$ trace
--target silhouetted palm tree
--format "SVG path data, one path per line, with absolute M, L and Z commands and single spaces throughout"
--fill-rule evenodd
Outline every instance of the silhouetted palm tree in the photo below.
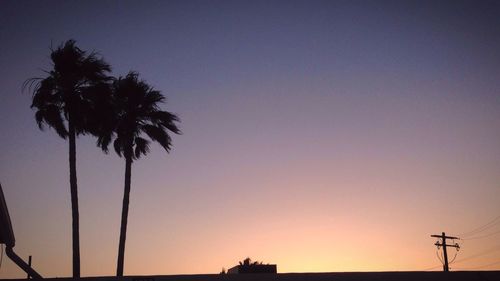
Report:
M 149 141 L 141 136 L 147 135 L 150 140 L 157 142 L 169 153 L 171 146 L 171 138 L 168 133 L 169 131 L 180 135 L 180 131 L 175 123 L 179 121 L 177 116 L 167 111 L 163 111 L 159 108 L 159 104 L 165 101 L 164 96 L 158 91 L 154 89 L 143 81 L 138 79 L 138 74 L 134 72 L 130 72 L 126 77 L 120 77 L 113 82 L 112 86 L 114 113 L 113 111 L 114 121 L 113 129 L 106 134 L 102 134 L 98 139 L 98 143 L 105 152 L 114 137 L 113 145 L 117 155 L 125 157 L 125 180 L 120 233 L 117 266 L 117 276 L 123 276 L 124 258 L 129 202 L 131 183 L 131 169 L 133 161 L 139 159 L 141 155 L 146 155 L 149 151 Z
M 80 277 L 79 225 L 78 195 L 77 190 L 76 157 L 76 136 L 96 130 L 89 127 L 96 124 L 98 115 L 93 113 L 95 106 L 100 104 L 94 99 L 105 96 L 99 94 L 107 89 L 106 83 L 109 79 L 107 75 L 111 67 L 94 53 L 88 54 L 77 47 L 74 40 L 69 40 L 51 52 L 51 58 L 53 65 L 53 69 L 45 72 L 49 75 L 45 78 L 34 78 L 26 80 L 24 87 L 28 86 L 33 92 L 31 108 L 36 109 L 35 117 L 39 127 L 43 130 L 45 124 L 55 129 L 58 135 L 64 139 L 69 138 L 69 163 L 72 218 L 73 275 L 73 277 Z

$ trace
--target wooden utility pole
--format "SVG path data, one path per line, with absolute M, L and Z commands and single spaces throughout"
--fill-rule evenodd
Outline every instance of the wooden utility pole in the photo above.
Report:
M 456 243 L 453 245 L 446 244 L 446 239 L 455 239 L 459 240 L 461 238 L 449 236 L 444 235 L 446 234 L 443 231 L 441 235 L 431 235 L 431 237 L 438 238 L 442 239 L 441 240 L 441 244 L 438 240 L 435 244 L 437 247 L 443 247 L 444 259 L 443 270 L 446 272 L 450 271 L 449 270 L 449 266 L 447 252 L 447 247 L 454 247 L 458 249 L 461 247 Z

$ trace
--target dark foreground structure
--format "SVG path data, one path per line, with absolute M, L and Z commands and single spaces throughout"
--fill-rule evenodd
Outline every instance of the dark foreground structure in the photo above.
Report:
M 240 264 L 229 269 L 227 273 L 230 274 L 250 274 L 261 273 L 276 274 L 277 272 L 277 265 L 275 264 L 264 264 L 261 262 L 256 262 L 258 261 L 253 262 L 249 257 L 243 260 L 243 262 L 239 262 L 239 263 Z
M 421 281 L 432 281 L 436 280 L 455 281 L 496 281 L 500 280 L 500 271 L 464 271 L 460 272 L 353 272 L 331 273 L 292 273 L 270 274 L 217 274 L 195 275 L 176 275 L 154 276 L 135 276 L 113 277 L 86 277 L 79 279 L 82 281 L 331 281 L 394 281 L 398 280 Z M 47 278 L 43 280 L 58 281 L 73 281 L 73 278 Z M 18 281 L 27 279 L 10 279 Z
M 261 273 L 276 274 L 277 272 L 277 267 L 276 265 L 272 265 L 256 264 L 258 265 L 247 266 L 243 265 L 239 265 L 229 269 L 227 273 L 230 274 L 252 274 Z

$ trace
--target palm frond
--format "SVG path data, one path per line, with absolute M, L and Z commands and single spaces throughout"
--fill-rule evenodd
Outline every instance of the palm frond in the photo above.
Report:
M 32 83 L 29 87 L 34 86 L 33 90 L 32 103 L 31 108 L 38 108 L 42 107 L 46 104 L 55 104 L 60 105 L 61 101 L 59 94 L 57 85 L 52 77 L 48 77 L 44 79 L 37 79 L 37 81 Z
M 182 134 L 182 133 L 175 123 L 175 122 L 179 122 L 181 120 L 176 115 L 167 111 L 153 111 L 147 116 L 149 121 L 153 123 L 161 126 L 176 134 Z
M 39 127 L 39 128 L 43 130 L 43 124 L 47 124 L 50 127 L 54 128 L 58 134 L 61 138 L 66 139 L 68 132 L 65 126 L 60 110 L 57 106 L 53 105 L 48 105 L 39 109 L 35 114 L 35 118 Z
M 118 137 L 114 140 L 113 144 L 115 151 L 118 155 L 120 157 L 122 157 L 124 149 L 124 145 L 122 139 L 119 137 Z
M 148 90 L 145 96 L 144 95 L 143 105 L 144 107 L 154 109 L 158 109 L 159 103 L 163 103 L 165 99 L 165 97 L 158 91 L 150 89 L 148 89 Z
M 107 154 L 109 151 L 109 146 L 113 138 L 113 134 L 107 134 L 101 133 L 97 138 L 96 145 L 100 148 Z
M 139 159 L 141 155 L 146 155 L 149 151 L 149 141 L 145 139 L 140 137 L 136 137 L 135 140 L 135 146 L 134 157 L 135 159 Z
M 91 81 L 108 81 L 112 79 L 105 73 L 111 71 L 111 66 L 102 59 L 97 57 L 97 53 L 93 52 L 83 60 L 82 65 L 81 71 L 82 76 L 87 77 Z
M 148 137 L 157 142 L 168 152 L 170 151 L 171 142 L 171 138 L 163 128 L 158 126 L 148 125 L 147 124 L 142 126 L 142 130 L 148 135 Z
M 39 85 L 40 81 L 44 78 L 38 77 L 34 77 L 27 79 L 23 82 L 21 90 L 23 92 L 27 90 L 28 92 L 33 93 L 35 92 L 40 84 Z

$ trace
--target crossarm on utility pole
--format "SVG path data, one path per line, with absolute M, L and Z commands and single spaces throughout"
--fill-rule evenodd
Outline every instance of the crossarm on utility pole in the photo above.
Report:
M 453 245 L 445 244 L 446 245 L 441 244 L 438 242 L 437 241 L 434 245 L 438 246 L 442 246 L 451 247 L 459 248 L 461 247 L 457 244 Z
M 453 239 L 461 240 L 460 239 L 459 237 L 448 236 L 438 235 L 431 235 L 431 237 L 438 238 Z

